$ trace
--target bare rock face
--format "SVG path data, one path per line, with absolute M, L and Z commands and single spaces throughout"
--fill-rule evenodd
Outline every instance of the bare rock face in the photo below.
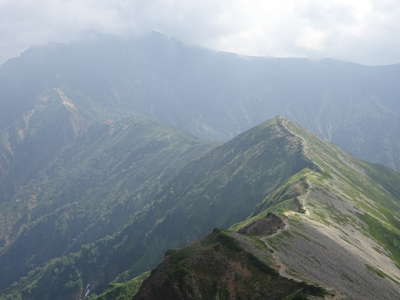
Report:
M 267 213 L 269 214 L 265 217 L 260 219 L 240 229 L 238 232 L 242 234 L 253 235 L 270 235 L 275 233 L 281 230 L 285 227 L 285 224 L 282 219 L 278 216 L 272 213 Z

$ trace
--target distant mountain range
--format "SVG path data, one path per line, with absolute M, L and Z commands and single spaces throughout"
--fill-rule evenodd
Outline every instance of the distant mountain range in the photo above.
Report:
M 126 40 L 103 36 L 67 45 L 57 44 L 32 49 L 3 64 L 0 69 L 0 128 L 6 128 L 25 113 L 30 111 L 50 93 L 61 92 L 80 110 L 94 117 L 116 119 L 134 113 L 146 114 L 167 124 L 206 139 L 224 141 L 276 115 L 282 115 L 296 122 L 361 159 L 383 164 L 392 168 L 400 169 L 400 148 L 398 136 L 400 129 L 400 83 L 400 65 L 371 67 L 328 59 L 319 61 L 303 59 L 245 57 L 186 45 L 157 33 Z
M 30 50 L 0 66 L 0 299 L 206 299 L 395 299 L 400 297 L 400 172 L 400 142 L 399 65 L 372 67 L 330 60 L 283 59 L 246 57 L 189 46 L 156 33 L 127 41 L 110 37 L 100 37 L 67 45 L 51 45 Z

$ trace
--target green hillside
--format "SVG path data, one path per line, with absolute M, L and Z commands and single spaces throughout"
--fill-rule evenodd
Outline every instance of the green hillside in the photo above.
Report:
M 325 294 L 318 295 L 323 298 L 368 299 L 397 299 L 400 293 L 399 250 L 398 241 L 400 237 L 399 216 L 400 210 L 399 187 L 400 179 L 399 174 L 387 169 L 356 160 L 336 147 L 320 140 L 300 127 L 283 119 L 278 119 L 278 123 L 301 140 L 303 154 L 310 159 L 315 168 L 304 168 L 259 202 L 253 216 L 231 227 L 229 234 L 240 240 L 246 239 L 251 242 L 246 249 L 253 249 L 272 268 L 282 277 L 325 288 Z M 246 281 L 246 288 L 231 291 L 226 285 L 224 289 L 213 289 L 200 277 L 203 271 L 191 262 L 204 259 L 199 253 L 191 251 L 194 246 L 189 246 L 176 253 L 186 253 L 187 258 L 178 261 L 172 266 L 168 256 L 145 282 L 134 299 L 158 299 L 161 292 L 179 299 L 209 299 L 213 298 L 226 299 L 244 294 L 247 299 L 263 299 L 267 297 L 273 299 L 297 299 L 287 287 L 285 295 L 275 296 L 279 285 L 276 281 L 273 288 L 264 283 L 265 294 L 260 295 L 254 287 Z M 263 267 L 249 271 L 248 263 L 241 261 L 236 267 L 239 274 L 246 271 L 251 278 L 257 278 Z M 203 246 L 201 251 L 207 251 L 207 257 L 219 256 L 222 251 L 219 247 L 209 247 Z M 223 287 L 229 279 L 229 275 L 221 275 L 213 280 L 213 286 Z M 233 283 L 230 287 L 240 287 L 241 281 Z M 300 299 L 308 299 L 308 295 L 302 295 Z M 175 269 L 182 270 L 177 277 Z M 213 268 L 206 275 L 213 274 Z M 206 296 L 200 293 L 210 291 Z M 268 276 L 263 275 L 263 279 L 267 280 Z M 212 239 L 213 233 L 207 239 Z
M 0 253 L 1 272 L 8 275 L 0 277 L 0 286 L 5 287 L 29 271 L 53 258 L 77 251 L 81 246 L 117 232 L 139 211 L 149 204 L 152 197 L 187 163 L 212 147 L 176 130 L 164 127 L 145 117 L 135 116 L 115 122 L 95 123 L 83 134 L 64 146 L 54 159 L 33 176 L 26 184 L 19 188 L 11 200 L 1 204 L 0 219 L 2 226 L 1 236 L 3 247 Z M 26 161 L 26 169 L 30 166 Z
M 154 284 L 155 276 L 160 276 L 169 282 L 166 286 L 185 285 L 184 291 L 201 289 L 212 283 L 202 278 L 208 273 L 198 273 L 195 268 L 186 268 L 186 261 L 190 266 L 203 256 L 203 250 L 222 261 L 232 254 L 250 273 L 267 281 L 272 278 L 261 276 L 266 264 L 277 272 L 276 279 L 285 285 L 292 280 L 329 291 L 324 297 L 342 296 L 357 299 L 396 299 L 400 294 L 399 245 L 400 175 L 394 171 L 358 160 L 284 118 L 279 117 L 262 124 L 242 134 L 183 167 L 159 192 L 152 196 L 152 204 L 139 211 L 119 233 L 84 246 L 77 252 L 54 260 L 30 273 L 3 292 L 4 296 L 27 299 L 69 299 L 84 294 L 89 290 L 89 295 L 101 294 L 111 281 L 123 283 L 155 266 L 167 249 L 180 247 L 204 235 L 215 227 L 230 228 L 228 235 L 245 239 L 247 247 L 258 248 L 262 256 L 268 256 L 271 260 L 260 265 L 238 257 L 223 245 L 209 249 L 202 244 L 191 259 L 191 245 L 177 267 L 184 267 L 184 273 L 174 278 L 162 272 L 170 272 L 169 256 L 144 283 L 137 299 L 156 299 L 144 292 L 151 286 L 154 294 L 166 287 Z M 285 225 L 275 233 L 269 229 L 271 212 Z M 222 297 L 226 282 L 220 282 L 217 275 L 215 282 L 220 288 L 213 291 Z M 199 286 L 193 286 L 189 278 L 200 278 Z M 271 291 L 266 288 L 259 292 L 262 296 Z M 237 278 L 238 286 L 244 283 L 245 278 Z M 219 247 L 223 249 L 220 256 L 214 256 Z M 244 288 L 244 296 L 250 292 Z M 125 294 L 128 288 L 121 288 Z M 296 295 L 290 292 L 285 296 Z

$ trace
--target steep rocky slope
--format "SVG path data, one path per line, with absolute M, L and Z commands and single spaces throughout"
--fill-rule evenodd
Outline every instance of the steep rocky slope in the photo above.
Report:
M 246 241 L 247 248 L 257 248 L 264 245 L 260 255 L 268 256 L 271 261 L 263 263 L 278 272 L 276 279 L 285 284 L 292 281 L 310 286 L 319 287 L 328 292 L 324 297 L 360 299 L 395 299 L 400 295 L 399 252 L 400 174 L 386 168 L 360 161 L 291 122 L 279 117 L 253 128 L 184 167 L 153 199 L 152 204 L 136 214 L 121 232 L 81 248 L 79 252 L 57 259 L 34 271 L 3 293 L 4 297 L 14 297 L 50 299 L 64 294 L 63 299 L 77 299 L 85 294 L 92 296 L 105 290 L 109 281 L 122 282 L 148 270 L 160 260 L 165 249 L 179 247 L 204 235 L 215 227 L 230 228 L 229 236 Z M 166 261 L 150 275 L 139 292 L 140 299 L 158 299 L 153 296 L 166 286 L 157 284 L 160 277 L 174 293 L 182 293 L 172 287 L 194 284 L 190 278 L 200 278 L 200 286 L 192 286 L 194 291 L 210 284 L 205 278 L 205 272 L 196 273 L 196 268 L 186 268 L 183 277 L 170 277 L 162 272 L 171 268 L 167 255 Z M 240 259 L 237 263 L 250 273 L 261 274 L 265 268 Z M 182 264 L 197 265 L 197 259 L 202 259 L 205 249 L 201 246 L 195 257 L 184 259 Z M 228 259 L 229 255 L 218 256 L 213 249 L 210 254 L 217 259 L 216 264 Z M 216 278 L 217 294 L 225 288 L 227 282 L 219 282 Z M 237 279 L 239 287 L 245 280 L 245 276 Z M 261 296 L 272 291 L 260 290 Z M 231 292 L 224 299 L 229 299 L 236 291 Z M 249 295 L 249 290 L 243 290 L 243 295 Z M 151 286 L 152 293 L 144 292 Z M 226 250 L 222 244 L 222 254 Z
M 20 187 L 25 184 L 31 179 L 44 167 L 51 162 L 64 146 L 72 142 L 78 137 L 85 133 L 90 123 L 90 118 L 85 118 L 85 114 L 78 110 L 60 90 L 41 96 L 40 101 L 30 110 L 26 111 L 18 118 L 4 129 L 0 131 L 0 203 L 10 201 L 13 196 Z
M 279 274 L 288 279 L 316 284 L 331 292 L 324 297 L 334 297 L 338 299 L 397 299 L 400 294 L 399 248 L 396 242 L 400 239 L 399 222 L 400 211 L 399 186 L 400 178 L 398 173 L 358 161 L 335 147 L 326 143 L 294 124 L 279 118 L 280 124 L 301 141 L 303 154 L 314 164 L 314 169 L 305 168 L 294 176 L 259 203 L 255 215 L 230 228 L 252 238 L 251 243 L 264 255 L 270 255 L 269 267 L 274 267 Z M 182 279 L 164 269 L 168 261 L 167 257 L 145 282 L 135 299 L 161 299 L 157 296 L 160 291 L 173 292 L 177 289 L 187 297 L 191 297 L 191 289 L 200 290 L 207 285 L 200 281 L 200 288 L 189 280 L 198 276 L 198 269 L 188 268 Z M 264 299 L 256 293 L 251 293 L 252 287 L 248 291 L 255 299 Z M 220 299 L 236 299 L 229 292 Z M 215 285 L 223 284 L 223 277 L 215 279 Z M 269 289 L 267 296 L 274 298 L 273 289 Z M 192 252 L 191 259 L 197 259 L 198 254 Z M 214 290 L 210 298 L 218 296 L 218 292 Z M 187 283 L 190 287 L 182 288 L 182 281 Z M 213 249 L 214 256 L 218 254 L 219 249 Z M 260 243 L 265 245 L 265 249 L 260 249 Z M 257 274 L 261 269 L 249 273 Z M 179 267 L 187 266 L 180 262 Z M 197 297 L 204 300 L 208 297 Z

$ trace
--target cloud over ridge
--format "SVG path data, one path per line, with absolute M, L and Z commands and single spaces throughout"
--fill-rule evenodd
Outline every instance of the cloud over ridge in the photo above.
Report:
M 295 56 L 316 58 L 329 57 L 369 64 L 387 64 L 400 62 L 400 55 L 398 49 L 400 45 L 400 6 L 396 0 L 302 0 L 264 1 L 228 0 L 210 1 L 156 0 L 138 1 L 116 0 L 112 1 L 98 0 L 0 0 L 0 62 L 15 55 L 31 46 L 45 44 L 49 42 L 67 42 L 81 37 L 90 32 L 95 32 L 128 36 L 134 34 L 140 34 L 155 30 L 182 40 L 186 42 L 224 51 L 230 51 L 246 55 L 269 56 Z

